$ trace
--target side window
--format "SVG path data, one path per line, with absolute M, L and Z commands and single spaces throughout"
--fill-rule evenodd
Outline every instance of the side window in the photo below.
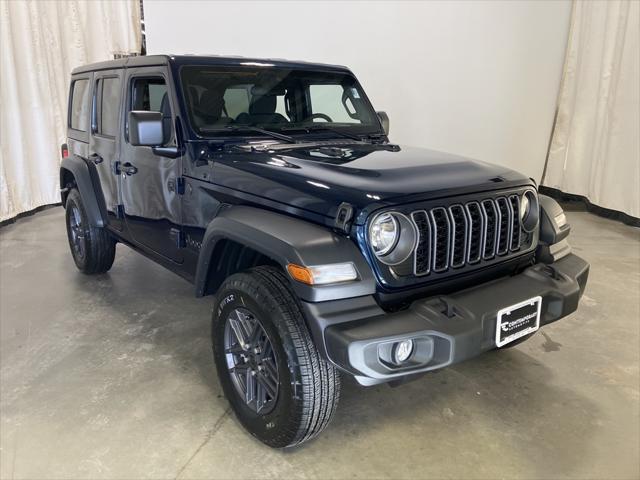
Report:
M 142 78 L 138 79 L 134 79 L 133 83 L 131 109 L 132 110 L 155 111 L 171 114 L 171 110 L 168 98 L 168 90 L 165 82 L 163 78 Z
M 98 80 L 97 86 L 98 98 L 97 133 L 107 136 L 115 137 L 117 134 L 119 121 L 120 93 L 120 79 L 117 77 L 107 77 Z
M 344 88 L 340 85 L 336 84 L 314 84 L 309 86 L 309 92 L 313 114 L 323 114 L 329 116 L 333 122 L 342 123 L 363 123 L 357 117 L 356 110 L 350 98 L 346 97 L 343 103 Z
M 172 137 L 173 124 L 169 96 L 168 88 L 163 77 L 142 77 L 140 78 L 134 78 L 131 87 L 130 110 L 160 112 L 163 114 L 164 144 L 168 144 Z
M 90 83 L 88 79 L 81 79 L 73 82 L 71 100 L 71 105 L 69 117 L 69 126 L 73 129 L 85 132 L 87 132 L 89 128 L 91 105 L 89 92 L 90 90 Z

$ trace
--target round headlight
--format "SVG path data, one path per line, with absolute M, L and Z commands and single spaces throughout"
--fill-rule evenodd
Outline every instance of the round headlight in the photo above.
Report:
M 527 232 L 532 232 L 538 224 L 539 218 L 539 209 L 537 195 L 533 190 L 527 190 L 521 198 L 520 205 L 520 215 L 522 228 Z
M 383 256 L 389 253 L 395 246 L 398 240 L 399 234 L 399 229 L 398 222 L 392 214 L 388 213 L 384 213 L 380 215 L 372 222 L 370 230 L 370 242 L 375 254 L 378 256 Z
M 407 260 L 414 250 L 417 238 L 416 228 L 406 215 L 398 212 L 386 212 L 377 215 L 371 222 L 369 226 L 369 236 L 368 240 L 373 252 L 380 261 L 388 265 L 397 265 Z

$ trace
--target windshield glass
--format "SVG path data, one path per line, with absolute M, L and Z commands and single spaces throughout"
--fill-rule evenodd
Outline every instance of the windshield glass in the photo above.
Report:
M 186 66 L 181 71 L 182 88 L 192 128 L 200 135 L 207 137 L 246 134 L 249 129 L 241 127 L 259 127 L 288 134 L 304 133 L 314 130 L 356 135 L 381 133 L 379 121 L 354 77 L 348 73 L 316 71 L 271 67 L 252 67 Z

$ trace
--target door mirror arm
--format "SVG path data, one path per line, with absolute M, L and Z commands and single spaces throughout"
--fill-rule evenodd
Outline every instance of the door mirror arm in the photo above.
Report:
M 165 147 L 161 146 L 153 146 L 152 150 L 154 154 L 160 156 L 174 159 L 180 156 L 180 152 L 177 146 L 169 146 Z

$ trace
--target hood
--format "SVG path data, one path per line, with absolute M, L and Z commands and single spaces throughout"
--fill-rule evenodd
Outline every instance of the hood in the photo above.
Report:
M 531 183 L 530 179 L 507 168 L 459 156 L 431 150 L 385 144 L 343 143 L 333 142 L 329 145 L 315 144 L 276 144 L 257 150 L 224 154 L 214 161 L 213 183 L 329 217 L 335 217 L 339 205 L 344 202 L 351 204 L 359 214 L 358 223 L 366 216 L 362 213 L 393 204 L 406 203 L 461 194 L 508 188 Z

